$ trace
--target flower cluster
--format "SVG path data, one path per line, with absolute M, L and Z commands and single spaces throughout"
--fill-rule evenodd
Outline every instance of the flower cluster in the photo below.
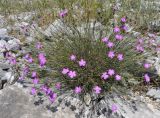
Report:
M 33 63 L 33 59 L 30 54 L 26 54 L 24 57 L 25 60 L 29 63 Z
M 122 41 L 124 39 L 123 35 L 122 35 L 125 30 L 126 32 L 126 25 L 125 27 L 126 19 L 124 16 L 121 20 L 122 24 L 122 26 L 115 26 L 113 30 L 115 38 L 115 40 L 113 40 L 108 37 L 103 37 L 101 41 L 105 44 L 107 51 L 107 57 L 105 57 L 109 59 L 113 62 L 117 60 L 119 63 L 124 61 L 125 58 L 124 57 L 125 55 L 121 52 L 117 52 L 115 49 L 115 45 L 116 45 L 118 41 Z M 69 78 L 72 79 L 74 78 L 74 80 L 81 81 L 79 78 L 86 79 L 87 82 L 88 80 L 89 79 L 82 77 L 85 76 L 85 70 L 89 70 L 90 62 L 86 62 L 85 57 L 84 57 L 79 60 L 77 60 L 79 55 L 71 54 L 68 59 L 67 61 L 70 61 L 73 62 L 75 68 L 76 67 L 78 67 L 74 69 L 70 69 L 74 67 L 66 67 L 68 66 L 66 65 L 61 69 L 61 73 L 64 77 L 64 78 L 68 80 Z M 98 77 L 104 80 L 108 80 L 109 82 L 109 77 L 111 81 L 113 81 L 113 77 L 116 81 L 118 81 L 122 80 L 122 77 L 119 72 L 118 74 L 119 71 L 116 72 L 116 69 L 106 67 L 106 71 L 101 74 L 97 75 L 100 76 Z M 86 89 L 84 85 L 86 84 L 82 83 L 77 83 L 75 87 L 73 85 L 74 92 L 77 94 L 82 93 L 82 91 Z M 103 89 L 103 84 L 101 87 L 100 83 L 97 83 L 95 82 L 92 87 L 92 89 L 91 89 L 94 93 L 99 94 L 101 93 Z M 97 81 L 93 79 L 99 79 L 97 78 L 91 78 L 90 82 L 91 81 Z M 91 73 L 87 73 L 87 74 L 91 74 L 95 72 L 93 70 Z M 67 62 L 69 63 L 71 62 Z M 104 66 L 105 68 L 105 65 Z
M 56 40 L 56 43 L 54 42 L 44 46 L 41 42 L 37 42 L 34 47 L 35 47 L 37 52 L 36 55 L 31 55 L 31 53 L 27 53 L 23 58 L 27 64 L 23 67 L 21 75 L 19 79 L 22 80 L 27 76 L 31 78 L 34 86 L 31 89 L 31 94 L 35 95 L 40 92 L 47 96 L 50 101 L 54 102 L 57 96 L 59 91 L 63 89 L 68 90 L 72 90 L 75 94 L 79 94 L 83 95 L 83 93 L 92 93 L 98 96 L 110 90 L 112 86 L 117 86 L 121 85 L 122 81 L 121 80 L 125 81 L 126 78 L 123 75 L 123 71 L 133 75 L 135 74 L 135 70 L 140 71 L 139 69 L 145 70 L 142 77 L 146 83 L 150 83 L 151 79 L 149 75 L 146 71 L 151 68 L 151 64 L 146 62 L 142 66 L 137 64 L 139 57 L 142 57 L 140 61 L 144 60 L 143 56 L 139 56 L 145 51 L 144 39 L 139 37 L 137 41 L 132 41 L 124 34 L 127 32 L 128 28 L 126 24 L 127 20 L 126 17 L 122 17 L 120 23 L 114 26 L 113 31 L 111 35 L 104 35 L 97 40 L 91 40 L 92 34 L 82 33 L 78 33 L 79 37 L 76 34 L 67 32 L 65 36 L 60 35 L 60 40 Z M 37 71 L 36 69 L 30 68 L 32 64 L 38 64 L 40 70 L 46 69 L 49 77 L 47 79 L 40 76 L 40 73 L 43 77 L 45 71 Z M 68 10 L 66 9 L 58 13 L 61 20 L 68 14 Z M 16 58 L 8 54 L 7 57 L 11 63 L 16 64 Z M 113 113 L 117 111 L 118 109 L 117 105 L 113 104 L 111 108 Z M 39 87 L 37 87 L 40 82 L 44 82 L 43 79 L 46 79 L 46 83 Z M 57 91 L 53 90 L 53 85 L 56 90 Z M 149 43 L 153 43 L 152 39 Z M 88 29 L 89 31 L 94 29 Z M 50 52 L 54 52 L 51 55 Z M 77 30 L 72 32 L 79 31 Z M 134 73 L 132 70 L 133 67 Z M 74 38 L 78 37 L 77 39 Z
M 67 15 L 68 11 L 66 8 L 65 10 L 64 10 L 59 13 L 59 17 L 62 18 L 63 18 Z
M 144 48 L 143 43 L 144 45 L 144 39 L 138 39 L 136 46 L 136 50 L 140 52 L 144 52 Z
M 7 51 L 4 56 L 9 62 L 10 64 L 14 65 L 18 64 L 17 63 L 16 55 L 15 54 L 8 51 Z
M 39 63 L 40 67 L 43 67 L 46 63 L 46 59 L 44 53 L 39 53 L 38 55 Z
M 130 15 L 120 17 L 121 13 L 121 11 L 117 5 L 112 5 L 113 2 L 107 1 L 108 7 L 102 2 L 96 0 L 89 4 L 86 0 L 78 1 L 74 0 L 68 1 L 55 0 L 53 5 L 46 1 L 42 6 L 48 9 L 48 5 L 52 7 L 59 2 L 59 6 L 56 7 L 62 10 L 57 14 L 58 22 L 59 24 L 55 24 L 54 30 L 49 37 L 45 36 L 43 37 L 44 32 L 37 36 L 33 36 L 37 39 L 40 37 L 40 40 L 32 40 L 29 45 L 29 50 L 23 52 L 21 49 L 20 53 L 28 52 L 22 55 L 23 57 L 18 53 L 17 55 L 13 53 L 15 51 L 6 51 L 4 55 L 10 64 L 16 67 L 19 72 L 19 80 L 22 81 L 25 79 L 29 78 L 32 84 L 30 94 L 34 96 L 43 94 L 52 103 L 55 101 L 58 95 L 67 91 L 71 91 L 80 98 L 83 98 L 86 93 L 91 95 L 91 102 L 99 101 L 100 99 L 95 100 L 94 97 L 103 97 L 107 92 L 124 87 L 126 91 L 129 80 L 131 76 L 137 81 L 143 81 L 143 84 L 149 85 L 154 78 L 150 76 L 151 74 L 152 64 L 147 61 L 145 56 L 150 50 L 155 51 L 160 51 L 160 44 L 156 45 L 155 34 L 149 34 L 149 37 L 145 38 L 145 35 L 136 37 L 132 35 L 127 18 L 130 19 Z M 33 19 L 38 20 L 38 24 L 44 25 L 46 22 L 48 26 L 55 19 L 55 10 L 47 10 L 46 15 L 38 18 Z M 25 38 L 30 35 L 31 29 L 37 29 L 38 26 L 34 23 L 30 26 L 25 23 L 21 23 L 25 26 L 21 26 L 19 34 Z M 120 107 L 119 105 L 111 102 L 110 110 L 114 113 L 118 112 Z M 114 14 L 115 10 L 118 15 Z M 136 10 L 128 10 L 131 11 L 138 11 Z M 39 34 L 35 32 L 35 35 Z M 50 40 L 45 40 L 46 38 Z
M 37 86 L 40 82 L 41 81 L 38 73 L 36 70 L 30 69 L 30 66 L 28 65 L 34 64 L 32 63 L 37 61 L 33 61 L 33 59 L 30 53 L 28 53 L 22 58 L 27 62 L 26 65 L 22 68 L 22 72 L 20 78 L 19 76 L 19 80 L 25 80 L 23 79 L 29 75 L 32 75 L 29 77 L 31 77 L 33 85 L 34 85 L 31 89 L 30 93 L 31 95 L 35 95 L 39 92 L 40 92 L 47 96 L 49 100 L 53 103 L 55 100 L 57 96 L 57 95 L 52 89 L 52 88 L 44 84 L 45 85 L 40 86 L 40 88 Z M 39 63 L 37 64 L 39 65 L 41 69 L 43 69 L 47 62 L 47 60 L 44 53 L 40 52 L 43 47 L 42 43 L 41 42 L 37 42 L 39 43 L 36 43 L 35 48 L 39 51 L 37 55 L 39 55 L 36 57 L 38 57 L 37 59 Z M 55 88 L 58 90 L 62 89 L 61 88 L 61 84 L 62 83 L 58 82 L 55 84 Z M 65 74 L 65 69 L 64 72 Z

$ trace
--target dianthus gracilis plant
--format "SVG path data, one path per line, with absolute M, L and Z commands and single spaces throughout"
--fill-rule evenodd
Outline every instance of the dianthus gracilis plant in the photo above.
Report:
M 58 22 L 59 20 L 63 27 L 59 29 L 57 27 L 57 32 L 54 32 L 51 37 L 47 41 L 46 39 L 35 41 L 31 47 L 32 51 L 24 55 L 23 57 L 25 65 L 22 69 L 19 80 L 23 80 L 27 77 L 31 78 L 34 86 L 31 90 L 31 94 L 35 95 L 40 92 L 47 96 L 51 102 L 54 102 L 57 96 L 60 92 L 71 91 L 75 94 L 82 95 L 89 94 L 93 95 L 94 94 L 98 96 L 103 95 L 114 88 L 119 89 L 120 87 L 124 87 L 123 83 L 128 81 L 132 77 L 140 81 L 144 81 L 144 83 L 148 83 L 152 80 L 147 73 L 150 68 L 151 70 L 151 64 L 145 61 L 146 57 L 145 53 L 154 50 L 151 43 L 149 46 L 150 41 L 145 39 L 142 37 L 134 38 L 128 31 L 127 33 L 128 28 L 126 24 L 127 22 L 127 17 L 123 15 L 116 19 L 114 17 L 114 11 L 112 7 L 109 9 L 101 9 L 105 8 L 102 3 L 98 4 L 93 2 L 92 4 L 86 3 L 89 6 L 85 6 L 85 3 L 77 5 L 77 7 L 73 8 L 69 7 L 70 5 L 62 6 L 62 10 L 60 10 L 57 16 Z M 6 57 L 11 63 L 16 64 L 16 60 L 13 56 L 8 54 Z M 100 14 L 96 12 L 98 8 L 101 10 Z M 79 9 L 83 9 L 80 12 Z M 126 76 L 127 74 L 132 76 Z M 75 8 L 79 7 L 78 9 Z

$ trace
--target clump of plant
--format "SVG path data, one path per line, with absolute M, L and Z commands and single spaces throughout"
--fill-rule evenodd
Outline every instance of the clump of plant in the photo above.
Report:
M 133 38 L 129 32 L 127 32 L 128 28 L 126 25 L 127 20 L 126 15 L 120 17 L 114 20 L 114 15 L 113 6 L 106 7 L 103 3 L 96 1 L 89 2 L 89 0 L 85 1 L 77 2 L 71 0 L 68 2 L 61 1 L 60 7 L 61 9 L 57 16 L 63 25 L 63 28 L 57 29 L 58 32 L 53 33 L 53 36 L 48 38 L 37 40 L 32 44 L 35 44 L 28 47 L 31 49 L 23 58 L 24 60 L 24 67 L 21 67 L 22 71 L 19 79 L 22 80 L 28 77 L 32 79 L 34 86 L 31 90 L 31 94 L 34 95 L 38 94 L 40 92 L 49 97 L 50 101 L 54 102 L 58 94 L 65 91 L 71 91 L 82 96 L 86 94 L 94 94 L 98 96 L 104 96 L 107 92 L 112 90 L 113 88 L 118 90 L 123 87 L 128 87 L 123 85 L 124 83 L 128 84 L 128 80 L 134 78 L 139 81 L 143 81 L 147 84 L 151 82 L 151 78 L 147 72 L 151 69 L 151 63 L 145 62 L 146 56 L 147 58 L 146 52 L 152 52 L 155 48 L 152 44 L 154 39 L 152 40 L 147 40 L 142 37 L 138 37 L 137 39 Z M 18 59 L 10 55 L 6 55 L 6 57 L 11 63 L 15 64 Z M 79 16 L 77 13 L 80 13 L 79 9 L 83 11 Z M 116 23 L 113 21 L 119 21 Z M 97 23 L 100 24 L 97 27 Z
M 57 40 L 55 39 L 51 42 L 45 46 L 45 51 L 47 55 L 48 61 L 47 67 L 50 67 L 53 72 L 51 73 L 55 78 L 52 80 L 59 82 L 63 85 L 63 89 L 70 90 L 70 89 L 75 91 L 75 93 L 92 93 L 92 92 L 97 94 L 101 93 L 105 93 L 106 91 L 110 91 L 112 87 L 118 88 L 118 86 L 123 86 L 122 82 L 130 78 L 123 77 L 123 73 L 130 73 L 133 77 L 141 79 L 143 78 L 143 75 L 139 76 L 138 75 L 139 72 L 145 72 L 144 67 L 137 63 L 143 61 L 146 57 L 141 53 L 144 51 L 144 47 L 136 44 L 136 40 L 129 36 L 126 36 L 124 28 L 123 30 L 124 22 L 126 22 L 125 16 L 122 20 L 121 25 L 114 27 L 113 32 L 110 36 L 103 37 L 99 39 L 94 40 L 91 35 L 87 30 L 85 34 L 80 34 L 80 36 L 68 33 Z M 146 75 L 146 82 L 150 82 L 149 76 Z M 149 66 L 147 63 L 147 69 Z

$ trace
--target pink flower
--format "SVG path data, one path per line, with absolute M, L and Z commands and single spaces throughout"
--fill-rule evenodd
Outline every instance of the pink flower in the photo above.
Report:
M 37 77 L 37 72 L 33 71 L 32 74 L 31 78 L 32 77 L 33 78 Z
M 96 94 L 100 94 L 102 89 L 98 86 L 95 86 L 93 89 Z
M 51 92 L 49 96 L 50 101 L 53 103 L 55 100 L 57 96 L 57 94 L 53 92 Z
M 115 38 L 120 41 L 123 40 L 123 36 L 119 34 L 116 34 Z
M 68 11 L 66 8 L 65 10 L 64 10 L 59 13 L 59 17 L 62 18 L 63 18 L 67 15 Z
M 121 22 L 125 23 L 126 21 L 126 17 L 122 17 L 121 20 Z
M 42 90 L 45 94 L 46 93 L 48 89 L 46 85 L 42 85 L 41 88 L 41 92 Z
M 148 34 L 148 36 L 152 38 L 156 38 L 156 35 L 154 34 Z
M 78 94 L 82 92 L 82 88 L 80 86 L 76 86 L 78 87 L 75 87 L 74 91 L 77 95 Z
M 144 42 L 144 39 L 140 38 L 142 39 L 138 39 L 138 43 L 141 44 L 145 43 Z
M 33 81 L 33 84 L 38 84 L 39 80 L 40 79 L 34 78 L 36 79 L 33 79 L 32 83 Z
M 123 78 L 119 75 L 116 75 L 115 78 L 117 81 L 121 80 Z
M 151 64 L 145 63 L 144 66 L 145 69 L 149 69 L 151 66 Z
M 59 90 L 61 88 L 61 84 L 62 83 L 58 82 L 55 84 L 55 88 Z
M 31 95 L 35 95 L 36 93 L 36 89 L 33 87 L 31 90 Z
M 25 75 L 29 73 L 29 67 L 27 66 L 26 65 L 23 69 L 23 74 Z
M 20 76 L 19 79 L 20 80 L 24 80 L 24 76 Z
M 25 58 L 28 63 L 32 63 L 33 62 L 33 58 L 29 55 L 31 54 L 27 54 L 24 56 L 24 60 Z
M 46 95 L 50 95 L 51 91 L 52 92 L 51 88 L 47 88 Z
M 36 49 L 40 49 L 44 46 L 40 43 L 42 42 L 38 42 L 36 45 Z
M 66 74 L 70 71 L 69 70 L 68 68 L 63 68 L 62 73 L 63 74 L 65 75 Z
M 145 82 L 148 82 L 146 83 L 150 82 L 150 78 L 148 74 L 145 74 L 144 77 Z
M 118 56 L 117 57 L 119 61 L 122 61 L 124 59 L 123 54 L 118 54 Z
M 108 47 L 111 48 L 114 46 L 114 43 L 109 41 L 107 44 Z
M 102 38 L 102 42 L 107 43 L 109 39 L 107 37 L 103 37 L 105 38 Z
M 115 55 L 114 51 L 109 51 L 108 53 L 108 57 L 112 59 L 113 59 Z
M 140 52 L 144 52 L 144 49 L 141 45 L 137 45 L 136 48 L 136 50 Z
M 156 48 L 156 52 L 157 50 L 159 53 L 160 49 L 160 46 L 157 46 Z
M 11 52 L 6 52 L 5 54 L 4 52 L 5 58 L 9 59 L 7 58 L 10 58 L 12 56 Z
M 108 70 L 108 75 L 113 76 L 115 74 L 115 70 L 111 69 Z
M 43 67 L 46 63 L 46 58 L 44 54 L 43 53 L 39 53 L 38 57 L 40 66 Z
M 86 61 L 82 59 L 79 61 L 79 66 L 84 67 L 86 65 Z
M 125 25 L 123 25 L 122 28 L 124 31 L 127 31 L 128 29 L 129 28 Z
M 28 62 L 29 63 L 33 63 L 33 58 L 31 57 L 27 60 Z
M 109 74 L 108 76 L 107 72 L 103 72 L 105 73 L 102 73 L 101 78 L 105 80 L 109 78 Z
M 115 34 L 116 33 L 120 32 L 120 29 L 117 25 L 114 29 Z
M 26 60 L 30 58 L 30 54 L 26 54 L 24 57 L 25 60 L 26 58 Z
M 154 39 L 150 39 L 149 42 L 150 44 L 154 44 L 155 42 L 155 40 Z
M 113 113 L 117 112 L 118 108 L 116 104 L 113 104 L 111 108 L 111 109 Z
M 71 78 L 73 78 L 77 76 L 76 71 L 69 71 L 68 76 Z
M 75 55 L 71 55 L 70 58 L 70 60 L 75 61 L 76 60 L 76 56 Z
M 16 58 L 15 57 L 11 57 L 9 60 L 10 64 L 16 65 L 17 63 Z

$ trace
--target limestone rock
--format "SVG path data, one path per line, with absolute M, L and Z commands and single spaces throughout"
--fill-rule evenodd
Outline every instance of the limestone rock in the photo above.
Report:
M 7 36 L 1 36 L 0 34 L 0 52 L 3 52 L 4 51 L 4 47 L 5 47 L 9 50 L 15 50 L 19 49 L 20 42 L 21 41 L 13 37 Z
M 159 118 L 160 116 L 160 112 L 151 105 L 147 103 L 144 103 L 140 100 L 134 100 L 131 96 L 131 98 L 126 100 L 121 94 L 112 93 L 108 93 L 104 98 L 92 100 L 91 104 L 89 105 L 84 104 L 83 102 L 78 99 L 78 97 L 73 96 L 69 94 L 66 96 L 64 95 L 61 99 L 59 98 L 60 103 L 56 106 L 52 107 L 58 109 L 69 107 L 75 114 L 75 117 L 78 118 L 139 118 L 139 116 L 141 116 L 140 118 Z M 111 107 L 114 104 L 116 104 L 118 108 L 117 112 L 115 113 L 112 112 Z
M 7 29 L 3 28 L 1 29 L 0 30 L 0 36 L 8 35 Z
M 35 97 L 31 96 L 29 93 L 29 89 L 20 87 L 16 86 L 18 85 L 13 85 L 8 87 L 7 87 L 0 91 L 0 117 L 3 118 L 75 118 L 75 116 L 72 111 L 68 108 L 61 108 L 63 107 L 58 108 L 58 111 L 54 113 L 49 110 L 46 109 L 46 106 L 41 106 L 33 104 L 35 103 Z
M 156 99 L 160 99 L 160 89 L 150 89 L 147 93 L 147 95 L 151 97 Z
M 44 108 L 40 108 L 36 107 L 33 103 L 33 100 L 31 96 L 26 93 L 22 89 L 15 86 L 11 86 L 6 88 L 1 91 L 0 92 L 0 114 L 1 118 L 53 118 L 51 114 L 52 113 L 47 112 L 47 110 L 42 109 Z

